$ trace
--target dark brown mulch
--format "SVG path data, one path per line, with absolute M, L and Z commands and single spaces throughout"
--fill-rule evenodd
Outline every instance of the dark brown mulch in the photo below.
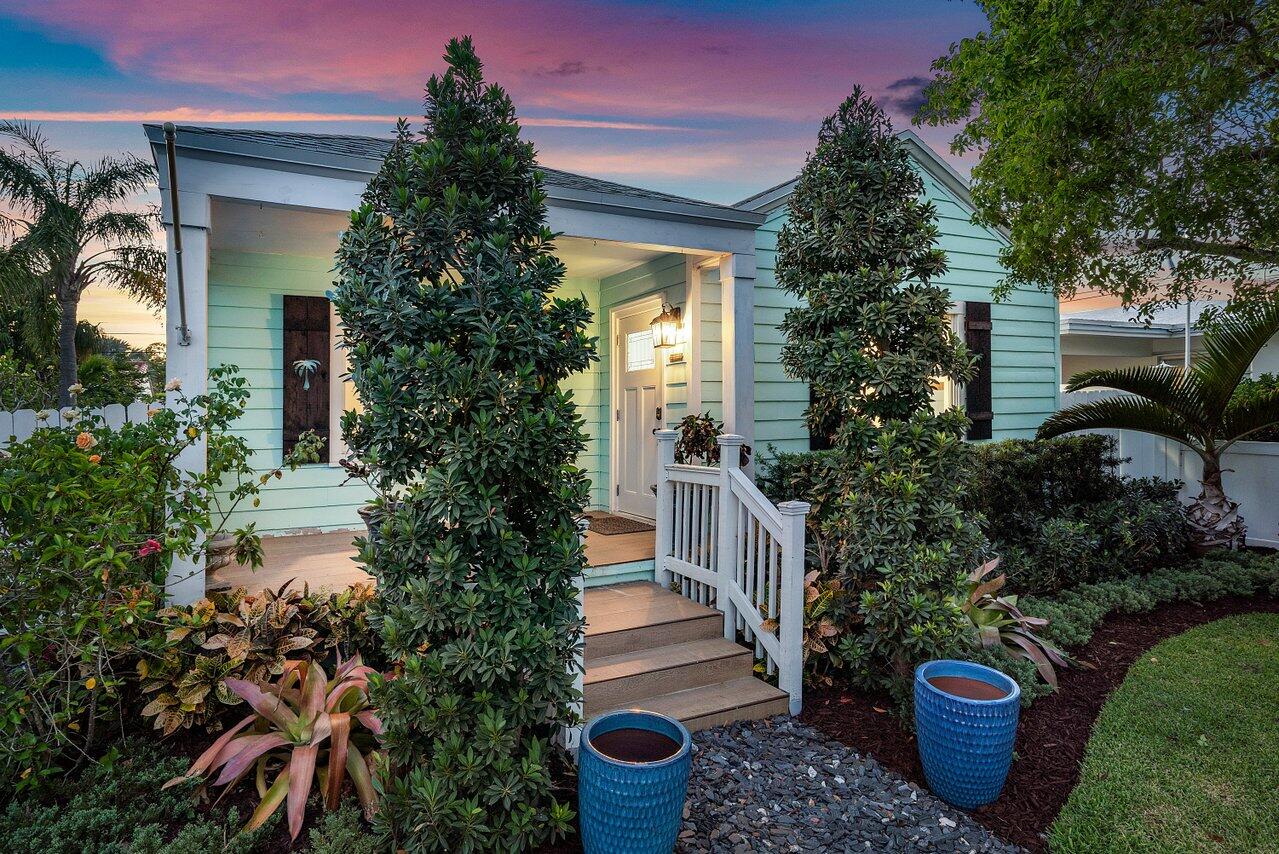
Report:
M 1230 615 L 1254 612 L 1279 612 L 1279 598 L 1235 596 L 1204 604 L 1178 602 L 1147 613 L 1111 617 L 1101 625 L 1077 658 L 1095 665 L 1095 669 L 1072 668 L 1060 674 L 1060 689 L 1023 710 L 1018 728 L 1017 751 L 1002 797 L 994 804 L 972 812 L 975 818 L 1002 838 L 1037 852 L 1047 851 L 1043 835 L 1055 819 L 1078 780 L 1083 755 L 1095 721 L 1108 695 L 1122 683 L 1130 666 L 1152 645 L 1197 626 Z M 801 719 L 918 784 L 925 785 L 913 734 L 905 731 L 891 712 L 891 700 L 844 689 L 828 689 L 809 692 Z

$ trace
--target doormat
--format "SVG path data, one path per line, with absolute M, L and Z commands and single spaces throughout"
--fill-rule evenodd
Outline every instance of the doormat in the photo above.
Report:
M 589 531 L 607 536 L 623 534 L 656 531 L 654 525 L 649 523 L 605 512 L 597 512 L 589 515 Z

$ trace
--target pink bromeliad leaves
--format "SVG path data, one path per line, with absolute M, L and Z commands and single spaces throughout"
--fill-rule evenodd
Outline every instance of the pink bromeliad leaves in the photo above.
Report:
M 369 705 L 369 677 L 374 671 L 357 656 L 340 663 L 332 681 L 318 662 L 289 661 L 276 682 L 264 686 L 243 680 L 227 679 L 226 686 L 255 711 L 222 735 L 193 764 L 185 774 L 166 783 L 166 788 L 187 779 L 202 777 L 208 785 L 224 787 L 224 795 L 252 773 L 261 799 L 244 830 L 257 829 L 285 804 L 291 838 L 300 833 L 313 783 L 320 780 L 326 809 L 337 809 L 344 782 L 349 778 L 366 817 L 371 817 L 378 807 L 370 766 L 383 725 Z M 267 786 L 267 777 L 274 772 L 274 780 Z

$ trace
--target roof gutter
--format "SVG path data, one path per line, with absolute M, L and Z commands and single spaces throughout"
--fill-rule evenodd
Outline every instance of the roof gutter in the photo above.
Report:
M 191 345 L 191 336 L 187 321 L 181 225 L 176 158 L 176 125 L 171 122 L 166 122 L 163 127 L 166 151 L 170 194 L 170 206 L 173 232 L 179 303 L 179 345 L 186 347 Z

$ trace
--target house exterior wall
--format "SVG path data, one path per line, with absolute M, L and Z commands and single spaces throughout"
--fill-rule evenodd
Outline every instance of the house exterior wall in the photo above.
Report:
M 283 347 L 283 295 L 322 296 L 332 287 L 331 259 L 213 249 L 209 255 L 209 366 L 235 364 L 248 382 L 250 394 L 244 415 L 231 426 L 234 433 L 244 438 L 252 449 L 251 464 L 262 472 L 279 465 L 282 457 Z M 233 528 L 253 521 L 259 534 L 275 534 L 308 530 L 338 530 L 362 525 L 356 511 L 371 497 L 367 488 L 360 482 L 344 483 L 344 470 L 326 463 L 304 466 L 264 485 L 258 509 L 244 503 L 229 521 Z
M 252 450 L 251 465 L 264 472 L 280 464 L 282 453 L 283 297 L 287 295 L 322 296 L 332 287 L 331 259 L 222 250 L 211 252 L 209 282 L 209 365 L 235 364 L 248 382 L 250 394 L 245 414 L 232 425 L 233 432 L 246 440 Z M 303 467 L 263 486 L 259 508 L 244 505 L 230 518 L 233 528 L 253 521 L 261 534 L 280 534 L 312 529 L 337 530 L 362 526 L 356 510 L 372 497 L 363 483 L 347 482 L 342 469 L 323 463 Z M 607 376 L 598 365 L 566 381 L 584 418 L 588 439 L 586 451 L 579 459 L 592 481 L 591 506 L 607 507 L 608 470 L 607 447 Z M 560 291 L 567 296 L 584 296 L 593 308 L 599 306 L 599 282 L 591 278 L 566 279 Z M 597 315 L 586 334 L 599 335 L 600 320 Z
M 1039 424 L 1056 409 L 1059 384 L 1058 304 L 1053 296 L 1034 289 L 1017 289 L 1006 301 L 992 304 L 992 356 L 993 439 L 1031 438 Z M 778 288 L 776 277 L 777 237 L 787 217 L 785 204 L 772 211 L 757 232 L 756 255 L 758 268 L 755 289 L 755 438 L 759 454 L 768 457 L 770 444 L 780 453 L 808 450 L 808 433 L 802 417 L 808 401 L 807 384 L 786 377 L 779 360 L 785 338 L 779 326 L 787 309 L 796 304 L 794 297 Z M 997 256 L 1004 239 L 996 233 L 973 224 L 970 210 L 929 174 L 923 173 L 926 197 L 936 205 L 940 235 L 939 246 L 947 252 L 948 272 L 936 282 L 948 288 L 954 301 L 991 302 L 991 290 L 1006 276 Z

